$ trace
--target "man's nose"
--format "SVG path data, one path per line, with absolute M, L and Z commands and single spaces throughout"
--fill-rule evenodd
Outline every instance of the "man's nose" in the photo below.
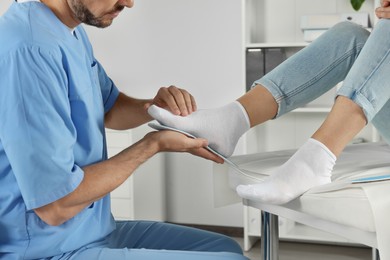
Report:
M 134 3 L 134 0 L 119 0 L 118 3 L 119 5 L 124 6 L 128 8 L 129 8 L 133 7 Z

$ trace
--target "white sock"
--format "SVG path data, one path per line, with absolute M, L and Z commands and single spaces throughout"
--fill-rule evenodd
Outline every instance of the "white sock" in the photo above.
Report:
M 198 110 L 187 116 L 177 116 L 164 109 L 153 105 L 148 108 L 148 113 L 161 124 L 167 126 L 175 128 L 189 133 L 195 136 L 207 139 L 210 147 L 226 157 L 228 157 L 232 155 L 239 139 L 250 127 L 249 119 L 246 111 L 242 105 L 237 101 L 233 102 L 220 108 Z
M 273 174 L 260 183 L 252 185 L 238 185 L 237 190 L 238 195 L 244 198 L 271 204 L 284 204 L 298 197 L 311 188 L 317 186 L 329 183 L 331 182 L 331 173 L 336 161 L 336 157 L 325 145 L 318 141 L 311 138 L 285 163 L 275 170 Z

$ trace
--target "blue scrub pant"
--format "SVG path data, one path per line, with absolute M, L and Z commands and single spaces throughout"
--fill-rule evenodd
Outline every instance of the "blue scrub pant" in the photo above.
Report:
M 371 34 L 362 27 L 350 22 L 341 22 L 329 30 L 312 43 L 291 57 L 255 83 L 263 86 L 269 90 L 279 105 L 278 117 L 298 107 L 303 106 L 326 92 L 342 81 L 344 82 L 338 91 L 337 95 L 348 97 L 362 108 L 368 121 L 376 127 L 384 139 L 390 143 L 390 27 L 390 19 L 381 19 L 375 26 Z
M 233 240 L 226 236 L 206 231 L 182 226 L 164 223 L 148 221 L 123 221 L 117 223 L 117 228 L 108 238 L 108 243 L 103 247 L 83 248 L 77 252 L 73 252 L 69 259 L 76 260 L 120 260 L 124 259 L 141 260 L 216 260 L 220 259 L 229 260 L 249 260 L 243 256 L 241 247 Z

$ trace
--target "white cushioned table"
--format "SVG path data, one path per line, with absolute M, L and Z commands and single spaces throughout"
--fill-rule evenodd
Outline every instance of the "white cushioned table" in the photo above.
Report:
M 390 225 L 385 217 L 390 215 L 390 180 L 359 183 L 351 183 L 352 180 L 368 177 L 379 176 L 390 174 L 390 146 L 383 143 L 366 143 L 348 146 L 343 152 L 338 159 L 332 175 L 332 183 L 311 189 L 300 197 L 284 205 L 273 205 L 260 203 L 252 200 L 244 200 L 245 205 L 259 209 L 263 212 L 262 223 L 262 259 L 278 259 L 278 225 L 277 217 L 279 216 L 341 236 L 355 242 L 379 249 L 382 260 L 390 258 L 390 247 L 386 246 L 390 243 Z M 229 159 L 240 168 L 238 170 L 225 164 L 214 166 L 214 178 L 215 206 L 221 206 L 242 200 L 235 194 L 235 187 L 240 184 L 256 183 L 272 173 L 273 169 L 284 163 L 295 151 L 290 149 L 283 151 L 269 152 L 247 155 L 235 156 Z

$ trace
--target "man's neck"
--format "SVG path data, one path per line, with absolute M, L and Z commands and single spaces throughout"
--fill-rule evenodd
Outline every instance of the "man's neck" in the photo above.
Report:
M 53 11 L 53 12 L 63 24 L 72 29 L 79 25 L 81 22 L 77 20 L 74 16 L 72 11 L 69 6 L 67 0 L 40 0 L 40 1 Z

